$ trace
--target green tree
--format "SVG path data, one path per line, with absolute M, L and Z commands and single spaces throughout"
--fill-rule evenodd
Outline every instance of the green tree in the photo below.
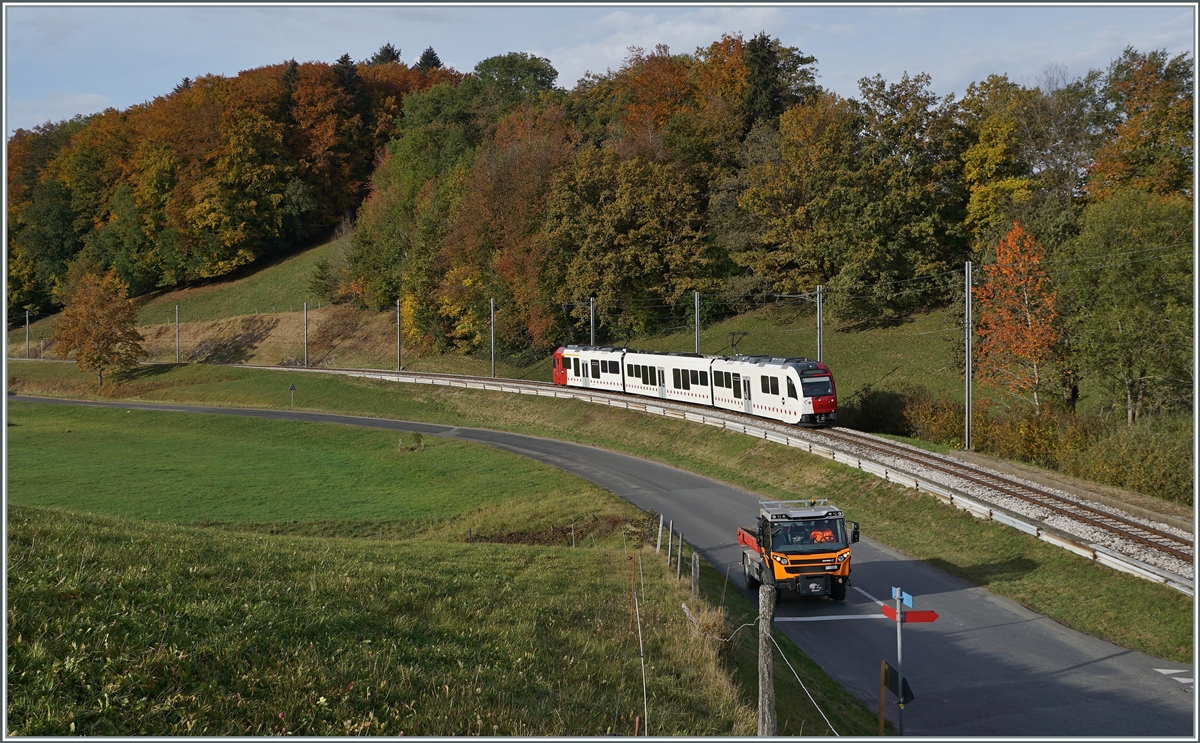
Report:
M 671 166 L 638 159 L 623 161 L 610 149 L 584 149 L 550 191 L 547 234 L 556 253 L 567 258 L 566 282 L 559 295 L 562 302 L 576 302 L 573 314 L 581 324 L 588 318 L 587 297 L 596 296 L 599 322 L 617 332 L 642 332 L 662 326 L 672 305 L 683 302 L 691 290 L 710 290 L 717 285 L 711 275 L 714 262 L 703 235 L 703 222 L 695 189 Z
M 65 359 L 73 352 L 80 371 L 97 372 L 98 386 L 102 387 L 104 371 L 132 369 L 145 354 L 141 346 L 142 338 L 135 326 L 138 308 L 136 302 L 128 298 L 126 286 L 112 269 L 101 276 L 91 273 L 83 277 L 60 317 L 54 335 L 58 355 Z
M 418 61 L 415 66 L 415 69 L 425 72 L 429 72 L 442 67 L 442 62 L 431 46 L 425 49 L 420 56 Z
M 1115 405 L 1124 408 L 1130 426 L 1152 408 L 1189 404 L 1194 381 L 1193 336 L 1193 224 L 1191 202 L 1181 195 L 1160 195 L 1124 188 L 1087 207 L 1081 218 L 1081 231 L 1068 246 L 1069 261 L 1050 272 L 1060 289 L 1063 311 L 1070 316 L 1066 326 L 1089 374 L 1101 380 Z
M 399 49 L 395 47 L 390 42 L 385 44 L 369 59 L 369 64 L 374 65 L 393 63 L 399 63 L 401 59 L 401 54 Z
M 748 73 L 745 91 L 745 107 L 747 114 L 747 128 L 759 120 L 774 121 L 790 106 L 801 103 L 817 93 L 815 57 L 803 54 L 799 49 L 784 46 L 779 39 L 772 39 L 764 30 L 744 45 L 745 63 Z

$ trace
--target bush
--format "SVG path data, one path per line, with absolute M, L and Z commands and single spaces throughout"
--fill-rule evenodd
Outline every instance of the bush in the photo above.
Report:
M 1096 415 L 1072 415 L 1064 411 L 1044 409 L 1039 413 L 1030 410 L 1000 411 L 993 402 L 983 399 L 976 402 L 972 433 L 973 450 L 1002 458 L 1026 462 L 1099 483 L 1128 488 L 1147 495 L 1192 506 L 1193 500 L 1192 434 L 1189 415 L 1164 416 L 1129 427 L 1118 421 L 1107 421 Z M 944 396 L 935 397 L 921 386 L 882 391 L 867 385 L 846 399 L 839 412 L 843 425 L 859 430 L 907 436 L 956 448 L 963 446 L 965 405 Z

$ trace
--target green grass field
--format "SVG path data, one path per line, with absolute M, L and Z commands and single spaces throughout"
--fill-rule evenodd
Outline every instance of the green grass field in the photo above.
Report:
M 252 734 L 567 735 L 629 734 L 640 711 L 640 668 L 629 627 L 629 559 L 639 562 L 639 609 L 646 646 L 652 734 L 745 735 L 753 733 L 754 646 L 741 642 L 729 648 L 693 634 L 678 606 L 689 593 L 641 543 L 641 512 L 588 483 L 521 457 L 467 443 L 342 426 L 158 412 L 53 407 L 12 402 L 9 409 L 9 730 L 12 735 Z M 786 651 L 839 731 L 870 731 L 870 713 L 785 642 Z M 721 577 L 707 570 L 701 586 L 713 603 L 690 603 L 709 631 L 719 634 L 754 610 L 739 594 L 720 591 L 725 611 L 715 608 Z M 813 732 L 827 729 L 793 679 L 779 678 L 780 724 Z M 567 527 L 573 523 L 578 547 L 572 550 Z
M 107 387 L 107 394 L 138 399 L 279 408 L 286 407 L 288 383 L 296 383 L 298 408 L 511 430 L 590 444 L 654 459 L 774 497 L 827 497 L 844 508 L 848 518 L 862 522 L 864 535 L 931 563 L 1081 631 L 1160 658 L 1187 662 L 1192 656 L 1192 600 L 1166 587 L 1121 574 L 993 522 L 983 522 L 933 499 L 798 451 L 745 436 L 680 421 L 572 401 L 361 380 L 322 375 L 196 366 L 157 367 L 134 379 Z M 65 364 L 10 363 L 9 389 L 28 393 L 83 397 L 95 395 L 86 378 Z M 1131 622 L 1128 606 L 1139 607 Z

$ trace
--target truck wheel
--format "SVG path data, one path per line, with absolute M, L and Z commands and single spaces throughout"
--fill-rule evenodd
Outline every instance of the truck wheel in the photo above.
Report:
M 747 586 L 751 589 L 757 589 L 761 582 L 755 577 L 751 568 L 749 558 L 745 555 L 743 555 L 743 570 Z
M 830 587 L 830 599 L 837 601 L 843 601 L 846 599 L 847 591 L 847 584 L 842 581 L 832 581 Z

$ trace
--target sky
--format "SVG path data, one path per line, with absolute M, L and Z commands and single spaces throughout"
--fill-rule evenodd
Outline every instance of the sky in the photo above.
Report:
M 651 50 L 664 43 L 677 53 L 691 53 L 729 33 L 750 37 L 762 31 L 818 59 L 819 84 L 844 96 L 857 97 L 859 79 L 877 74 L 892 82 L 905 74 L 929 73 L 936 93 L 962 95 L 968 84 L 995 73 L 1034 86 L 1048 68 L 1060 68 L 1071 78 L 1106 66 L 1127 47 L 1195 55 L 1195 7 L 1181 4 L 1105 6 L 928 6 L 682 5 L 660 6 L 609 3 L 591 6 L 309 5 L 182 6 L 4 5 L 5 132 L 115 107 L 122 109 L 167 93 L 184 78 L 210 74 L 226 75 L 287 60 L 332 62 L 347 52 L 355 61 L 369 57 L 386 42 L 400 48 L 404 62 L 412 64 L 431 45 L 445 65 L 466 72 L 487 57 L 518 51 L 548 58 L 559 73 L 558 85 L 569 89 L 586 73 L 619 68 L 633 46 Z

